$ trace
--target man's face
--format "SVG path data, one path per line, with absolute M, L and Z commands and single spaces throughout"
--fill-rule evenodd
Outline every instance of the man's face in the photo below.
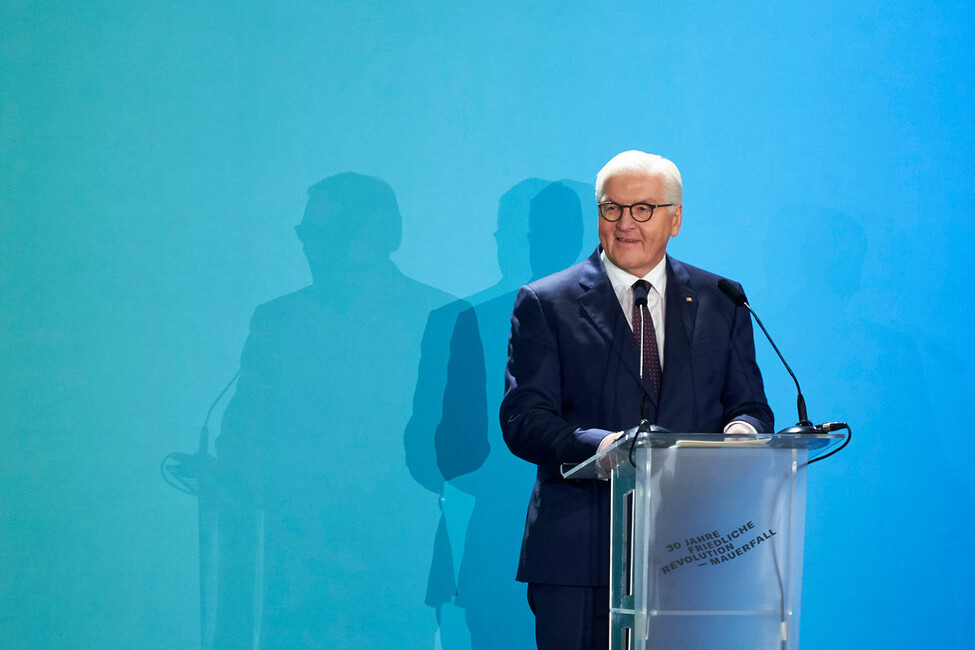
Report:
M 677 235 L 681 227 L 682 205 L 655 209 L 650 220 L 642 223 L 634 220 L 629 209 L 625 209 L 621 218 L 613 223 L 599 217 L 598 233 L 602 247 L 610 261 L 622 269 L 638 277 L 645 275 L 663 259 L 669 238 Z M 670 202 L 662 175 L 622 174 L 612 176 L 604 182 L 602 202 L 610 201 L 622 205 L 631 205 L 635 203 L 665 204 Z

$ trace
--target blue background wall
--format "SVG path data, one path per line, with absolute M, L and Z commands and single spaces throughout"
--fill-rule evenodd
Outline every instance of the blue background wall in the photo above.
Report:
M 167 488 L 157 473 L 160 457 L 175 449 L 192 451 L 205 409 L 236 369 L 255 306 L 309 284 L 308 268 L 292 227 L 303 215 L 308 187 L 329 175 L 352 170 L 384 179 L 396 193 L 402 216 L 402 242 L 391 258 L 429 307 L 447 305 L 448 322 L 472 305 L 479 325 L 471 345 L 484 351 L 483 412 L 474 431 L 492 445 L 480 470 L 428 484 L 401 472 L 424 510 L 416 531 L 432 541 L 442 504 L 458 598 L 432 606 L 414 600 L 401 606 L 430 617 L 420 647 L 464 648 L 498 642 L 477 623 L 478 604 L 497 603 L 507 633 L 529 647 L 531 621 L 512 577 L 532 469 L 508 456 L 495 425 L 510 291 L 531 277 L 530 244 L 551 258 L 574 240 L 528 235 L 532 196 L 559 178 L 582 199 L 584 256 L 596 245 L 591 183 L 600 166 L 619 150 L 638 148 L 671 157 L 685 175 L 685 224 L 670 250 L 675 256 L 739 280 L 801 378 L 813 419 L 850 421 L 857 438 L 839 457 L 811 468 L 803 614 L 804 647 L 962 647 L 970 643 L 975 573 L 969 552 L 975 487 L 964 443 L 973 390 L 972 307 L 973 44 L 971 10 L 963 3 L 824 2 L 795 7 L 779 3 L 495 3 L 480 7 L 431 2 L 225 3 L 7 2 L 0 9 L 0 567 L 0 647 L 192 647 L 199 642 L 196 501 Z M 424 385 L 419 341 L 425 330 L 439 346 L 453 335 L 435 319 L 393 323 L 410 370 L 388 381 L 403 404 L 382 433 L 401 451 L 412 429 L 429 443 L 447 418 L 445 357 L 428 355 L 433 400 L 415 397 Z M 763 343 L 757 343 L 770 399 L 782 426 L 795 418 L 792 384 Z M 343 235 L 373 254 L 367 213 L 347 218 Z M 327 461 L 346 476 L 366 461 L 346 459 L 345 423 Z M 355 289 L 377 267 L 349 267 L 334 283 Z M 342 326 L 349 355 L 366 345 L 365 335 Z M 426 578 L 432 550 L 419 547 L 416 560 Z M 342 401 L 344 422 L 354 419 L 353 401 Z M 478 385 L 476 361 L 464 366 Z

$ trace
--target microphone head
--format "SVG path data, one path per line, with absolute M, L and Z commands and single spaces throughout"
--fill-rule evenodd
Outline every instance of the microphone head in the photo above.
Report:
M 742 288 L 736 283 L 726 278 L 721 278 L 718 282 L 718 287 L 726 297 L 738 306 L 745 306 L 747 302 L 746 296 Z
M 633 289 L 634 295 L 634 304 L 638 306 L 643 306 L 648 304 L 648 285 L 644 282 L 637 282 Z

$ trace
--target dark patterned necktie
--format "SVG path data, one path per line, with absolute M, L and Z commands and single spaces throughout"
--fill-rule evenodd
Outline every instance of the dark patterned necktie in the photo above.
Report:
M 648 379 L 655 392 L 654 398 L 659 398 L 662 375 L 653 321 L 647 305 L 647 295 L 651 285 L 644 280 L 639 280 L 633 284 L 634 301 L 632 315 L 632 327 L 635 341 L 640 352 L 643 366 L 642 371 L 643 376 Z

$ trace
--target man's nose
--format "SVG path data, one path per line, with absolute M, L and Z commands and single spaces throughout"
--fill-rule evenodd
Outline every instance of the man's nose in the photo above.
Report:
M 616 222 L 618 228 L 624 228 L 629 229 L 636 226 L 638 222 L 632 217 L 632 207 L 623 207 L 620 219 Z

